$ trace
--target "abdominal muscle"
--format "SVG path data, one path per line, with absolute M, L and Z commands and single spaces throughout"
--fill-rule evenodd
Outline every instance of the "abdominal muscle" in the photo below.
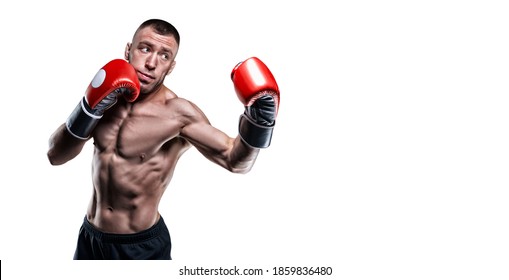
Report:
M 159 166 L 155 165 L 149 161 L 145 163 L 134 163 L 120 157 L 116 154 L 112 153 L 101 153 L 96 151 L 93 169 L 93 193 L 87 213 L 87 218 L 95 227 L 104 232 L 125 234 L 138 232 L 143 230 L 149 228 L 157 222 L 159 218 L 158 205 L 166 187 L 166 181 L 161 179 L 163 173 Z

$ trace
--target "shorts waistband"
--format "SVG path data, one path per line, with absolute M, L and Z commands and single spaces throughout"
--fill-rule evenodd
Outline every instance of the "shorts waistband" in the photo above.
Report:
M 129 234 L 122 234 L 106 233 L 99 230 L 92 225 L 85 216 L 83 224 L 84 229 L 95 238 L 99 239 L 103 242 L 114 243 L 121 243 L 125 244 L 142 242 L 151 239 L 160 235 L 162 231 L 167 230 L 167 228 L 161 215 L 158 222 L 151 227 L 145 230 L 141 231 L 137 233 Z

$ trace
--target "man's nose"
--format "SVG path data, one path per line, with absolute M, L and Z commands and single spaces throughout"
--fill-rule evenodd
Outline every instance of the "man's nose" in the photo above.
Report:
M 145 66 L 149 69 L 154 69 L 157 65 L 157 59 L 156 55 L 153 54 L 146 58 Z

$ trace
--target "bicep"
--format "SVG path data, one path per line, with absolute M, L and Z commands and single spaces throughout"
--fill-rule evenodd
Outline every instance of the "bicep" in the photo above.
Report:
M 188 102 L 183 102 L 182 106 L 180 107 L 183 119 L 182 120 L 183 125 L 180 132 L 180 135 L 185 138 L 197 148 L 201 152 L 206 156 L 220 157 L 225 155 L 232 146 L 233 144 L 233 139 L 220 130 L 211 125 L 211 123 L 201 109 L 192 102 L 186 101 Z
M 233 145 L 234 139 L 229 136 L 220 130 L 214 127 L 206 120 L 193 122 L 186 125 L 181 132 L 181 136 L 188 140 L 191 144 L 197 148 L 199 152 L 208 158 L 216 162 L 220 163 L 226 159 Z

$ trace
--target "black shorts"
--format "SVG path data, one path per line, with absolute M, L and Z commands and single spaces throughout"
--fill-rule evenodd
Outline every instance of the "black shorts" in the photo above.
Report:
M 95 228 L 85 217 L 83 224 L 80 229 L 77 243 L 77 247 L 74 256 L 74 260 L 171 260 L 171 241 L 169 233 L 162 216 L 155 225 L 148 229 L 135 234 L 118 234 L 104 233 Z

